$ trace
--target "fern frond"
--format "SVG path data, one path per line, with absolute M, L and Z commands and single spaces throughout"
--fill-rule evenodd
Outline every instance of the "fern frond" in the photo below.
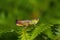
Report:
M 31 40 L 35 39 L 38 35 L 39 34 L 47 29 L 48 29 L 48 25 L 44 24 L 41 24 L 35 28 L 32 32 L 30 40 Z
M 30 40 L 30 37 L 25 28 L 21 31 L 21 36 L 17 37 L 20 39 L 17 40 Z
M 56 27 L 58 27 L 56 30 L 59 32 L 56 32 L 56 36 L 55 36 L 54 40 L 60 40 L 60 25 Z
M 47 31 L 46 29 L 44 34 L 46 34 L 49 38 L 53 40 L 55 36 L 54 34 L 53 36 L 53 31 L 52 33 L 51 28 L 48 28 Z

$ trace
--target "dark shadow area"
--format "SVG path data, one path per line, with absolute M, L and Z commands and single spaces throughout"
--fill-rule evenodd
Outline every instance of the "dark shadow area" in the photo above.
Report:
M 0 36 L 0 40 L 17 40 L 19 38 L 17 36 L 19 35 L 15 32 L 8 32 L 6 33 L 2 33 L 1 38 Z

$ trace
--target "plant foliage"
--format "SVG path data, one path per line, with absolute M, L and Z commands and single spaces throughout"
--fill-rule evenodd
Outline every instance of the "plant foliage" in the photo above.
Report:
M 6 36 L 10 37 L 9 36 L 16 32 L 18 34 L 14 34 L 18 36 L 16 36 L 16 40 L 60 40 L 60 1 L 58 0 L 0 0 L 0 37 L 4 38 L 8 37 Z M 39 18 L 39 23 L 38 21 L 37 25 L 31 25 L 25 28 L 25 26 L 21 27 L 18 27 L 16 24 L 16 20 L 30 20 L 35 18 Z M 5 37 L 2 35 L 4 32 L 4 36 L 6 32 L 8 34 L 10 34 L 5 36 Z M 12 38 L 8 38 L 5 40 L 10 40 L 8 39 L 12 40 Z M 6 39 L 2 39 L 0 40 L 4 40 Z M 11 32 L 12 32 L 14 33 L 10 33 Z M 15 40 L 14 38 L 13 40 Z

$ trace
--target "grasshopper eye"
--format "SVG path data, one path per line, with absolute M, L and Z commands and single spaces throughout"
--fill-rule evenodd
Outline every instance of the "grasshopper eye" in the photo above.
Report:
M 21 21 L 20 23 L 20 20 L 16 20 L 16 25 L 19 26 L 23 26 Z
M 16 20 L 16 24 L 17 22 L 19 20 Z

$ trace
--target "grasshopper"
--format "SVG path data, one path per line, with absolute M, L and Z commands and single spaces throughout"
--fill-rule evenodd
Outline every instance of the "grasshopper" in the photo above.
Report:
M 24 26 L 35 25 L 38 23 L 39 19 L 35 19 L 31 20 L 17 20 L 16 23 L 17 26 Z

